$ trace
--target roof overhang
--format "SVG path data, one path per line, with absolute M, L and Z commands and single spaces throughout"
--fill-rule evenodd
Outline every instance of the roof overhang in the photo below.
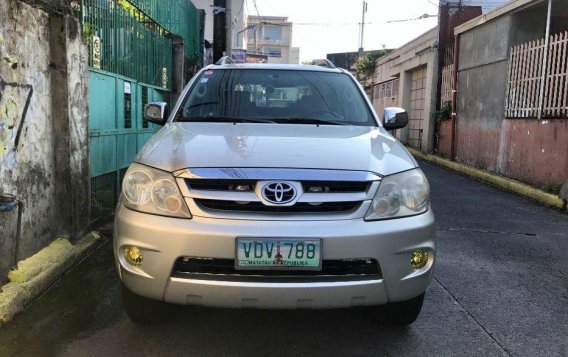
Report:
M 455 27 L 454 34 L 457 35 L 471 30 L 474 28 L 492 20 L 510 13 L 521 10 L 525 8 L 534 6 L 547 0 L 513 0 L 513 1 L 495 9 L 487 13 L 488 14 L 481 15 L 469 21 L 464 23 L 459 26 Z

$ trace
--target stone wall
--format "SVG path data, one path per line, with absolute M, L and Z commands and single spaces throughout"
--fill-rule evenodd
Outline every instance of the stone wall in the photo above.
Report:
M 0 213 L 0 284 L 4 281 L 5 273 L 16 261 L 32 255 L 52 241 L 58 235 L 66 234 L 74 237 L 80 235 L 88 223 L 88 188 L 87 84 L 87 51 L 80 34 L 80 29 L 76 19 L 58 10 L 48 10 L 41 2 L 10 0 L 1 0 L 0 5 L 0 193 L 13 193 L 22 204 L 20 231 L 18 238 L 18 209 Z

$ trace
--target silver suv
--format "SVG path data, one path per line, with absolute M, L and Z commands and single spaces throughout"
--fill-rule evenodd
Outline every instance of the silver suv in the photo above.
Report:
M 126 172 L 115 218 L 114 249 L 127 315 L 137 323 L 158 322 L 174 304 L 236 308 L 281 309 L 372 307 L 381 322 L 393 324 L 411 324 L 421 311 L 425 291 L 431 280 L 435 256 L 434 217 L 430 206 L 428 181 L 410 154 L 388 131 L 408 124 L 407 112 L 399 108 L 386 108 L 381 122 L 357 80 L 345 70 L 308 65 L 246 65 L 222 64 L 205 67 L 190 81 L 168 118 L 165 103 L 151 103 L 145 107 L 145 119 L 165 125 L 142 149 Z

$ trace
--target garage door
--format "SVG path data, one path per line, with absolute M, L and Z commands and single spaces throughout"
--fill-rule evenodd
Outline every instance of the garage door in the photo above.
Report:
M 411 88 L 411 96 L 409 116 L 409 130 L 408 143 L 409 145 L 417 148 L 421 148 L 421 142 L 423 127 L 426 120 L 426 113 L 424 109 L 425 105 L 426 70 L 426 66 L 422 68 L 415 70 L 412 73 L 411 79 L 412 83 Z

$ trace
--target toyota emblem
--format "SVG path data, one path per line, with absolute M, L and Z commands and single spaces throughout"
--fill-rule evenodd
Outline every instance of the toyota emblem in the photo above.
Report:
M 270 182 L 263 187 L 262 192 L 263 198 L 267 201 L 274 204 L 285 204 L 293 201 L 296 196 L 296 189 L 291 184 L 284 182 Z

